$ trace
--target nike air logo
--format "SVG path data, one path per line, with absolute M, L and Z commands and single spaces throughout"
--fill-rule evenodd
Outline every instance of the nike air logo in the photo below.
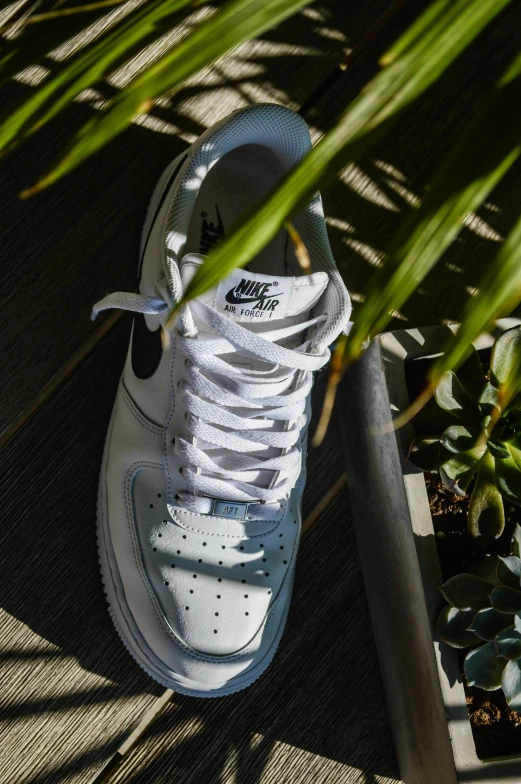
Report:
M 224 236 L 224 227 L 217 203 L 215 205 L 215 209 L 217 217 L 217 222 L 210 222 L 206 212 L 201 212 L 202 221 L 200 243 L 200 254 L 207 254 Z
M 255 307 L 262 310 L 274 310 L 280 301 L 272 299 L 279 295 L 276 293 L 269 293 L 272 286 L 277 286 L 278 282 L 268 283 L 242 279 L 240 283 L 228 291 L 224 299 L 231 304 L 247 304 L 258 303 Z M 273 300 L 268 303 L 267 300 Z

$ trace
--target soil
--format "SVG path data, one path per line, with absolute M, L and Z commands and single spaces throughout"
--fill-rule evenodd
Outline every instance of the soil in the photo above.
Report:
M 445 580 L 456 574 L 466 571 L 470 565 L 483 558 L 485 553 L 467 533 L 467 516 L 472 484 L 469 488 L 469 494 L 463 497 L 456 496 L 442 485 L 437 474 L 425 473 L 425 477 L 436 540 L 442 571 Z M 521 754 L 521 714 L 509 708 L 501 689 L 492 692 L 466 686 L 463 665 L 467 651 L 458 651 L 461 670 L 461 679 L 464 685 L 469 716 L 478 758 L 483 760 Z M 506 523 L 504 532 L 486 552 L 504 556 L 510 554 L 510 542 L 516 522 L 521 525 L 521 508 L 505 502 Z M 408 363 L 407 378 L 410 400 L 422 390 L 427 362 L 423 361 Z M 417 434 L 428 434 L 429 409 L 424 411 L 423 416 L 414 423 Z

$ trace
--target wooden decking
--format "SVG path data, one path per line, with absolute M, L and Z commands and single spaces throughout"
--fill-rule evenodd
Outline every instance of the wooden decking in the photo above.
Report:
M 196 700 L 167 693 L 140 670 L 122 647 L 109 619 L 99 577 L 95 541 L 96 488 L 103 441 L 126 348 L 130 323 L 127 317 L 109 317 L 94 325 L 88 320 L 92 303 L 111 290 L 133 288 L 140 229 L 154 183 L 169 161 L 208 125 L 239 106 L 260 101 L 279 101 L 305 114 L 317 139 L 376 68 L 379 54 L 425 3 L 411 0 L 392 14 L 390 0 L 346 4 L 333 0 L 306 11 L 215 65 L 160 109 L 146 127 L 134 125 L 95 158 L 45 194 L 24 203 L 16 195 L 43 172 L 69 133 L 96 109 L 79 103 L 2 164 L 2 306 L 0 310 L 3 367 L 0 418 L 2 451 L 0 549 L 1 571 L 1 716 L 0 783 L 13 784 L 160 782 L 254 784 L 316 782 L 320 784 L 388 784 L 399 781 L 356 552 L 336 428 L 332 427 L 323 446 L 311 452 L 304 513 L 308 524 L 303 540 L 292 609 L 282 646 L 268 673 L 248 691 L 220 700 Z M 324 199 L 337 260 L 356 301 L 404 211 L 410 208 L 480 96 L 513 55 L 520 12 L 512 8 L 366 160 L 345 172 Z M 518 167 L 466 228 L 459 241 L 399 316 L 410 325 L 455 319 L 518 210 L 521 179 Z M 14 93 L 35 88 L 14 84 Z

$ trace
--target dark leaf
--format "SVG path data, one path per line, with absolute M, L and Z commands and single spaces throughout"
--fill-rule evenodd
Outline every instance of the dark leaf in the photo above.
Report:
M 448 371 L 442 378 L 436 387 L 435 392 L 435 396 L 437 404 L 448 413 L 455 418 L 460 420 L 468 426 L 474 424 L 479 426 L 480 420 L 480 413 L 478 408 L 465 391 L 454 371 Z
M 464 665 L 465 674 L 469 686 L 475 686 L 489 691 L 499 689 L 501 685 L 501 678 L 506 665 L 506 660 L 498 657 L 496 648 L 494 642 L 489 642 L 482 646 L 471 651 L 466 657 Z
M 474 616 L 472 623 L 468 626 L 468 630 L 473 632 L 480 638 L 487 641 L 493 641 L 499 632 L 513 624 L 514 615 L 502 613 L 493 608 L 489 607 L 481 610 Z
M 515 556 L 510 556 L 505 558 L 499 556 L 499 561 L 497 569 L 497 575 L 502 585 L 513 589 L 517 591 L 521 591 L 521 559 Z
M 517 712 L 521 712 L 521 660 L 516 661 L 511 661 L 507 663 L 503 673 L 501 684 L 507 702 L 510 707 Z
M 508 459 L 495 459 L 495 471 L 497 486 L 502 495 L 514 503 L 521 504 L 521 472 L 513 458 L 509 457 Z
M 442 463 L 447 459 L 448 453 L 442 446 L 439 437 L 433 436 L 423 436 L 414 439 L 409 449 L 408 460 L 417 468 L 423 471 L 432 471 L 437 470 Z
M 514 362 L 521 352 L 521 326 L 517 326 L 504 332 L 495 342 L 492 351 L 490 367 L 491 382 L 497 387 L 508 382 L 511 369 Z
M 521 591 L 516 590 L 506 587 L 501 586 L 494 588 L 490 596 L 490 601 L 493 607 L 499 611 L 504 613 L 513 614 L 521 612 Z
M 442 432 L 441 441 L 442 445 L 448 450 L 453 453 L 467 452 L 475 446 L 481 431 L 478 427 L 472 428 L 468 428 L 463 425 L 451 425 Z
M 441 586 L 440 590 L 447 601 L 454 607 L 461 610 L 478 610 L 490 606 L 490 601 L 491 585 L 482 579 L 470 574 L 463 573 L 452 577 Z
M 495 639 L 495 645 L 498 652 L 498 655 L 512 661 L 517 660 L 521 658 L 521 634 L 516 630 L 514 626 L 510 626 L 498 633 Z
M 472 622 L 475 612 L 474 610 L 466 611 L 459 610 L 449 605 L 447 605 L 440 613 L 437 624 L 437 629 L 439 637 L 446 643 L 455 648 L 464 648 L 472 646 L 480 642 L 479 637 L 467 629 Z

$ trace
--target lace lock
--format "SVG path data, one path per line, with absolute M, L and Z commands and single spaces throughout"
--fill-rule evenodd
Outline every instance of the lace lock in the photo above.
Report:
M 248 513 L 249 507 L 260 504 L 260 501 L 244 502 L 246 503 L 212 498 L 212 506 L 209 514 L 229 519 L 235 519 L 244 520 L 248 519 Z

